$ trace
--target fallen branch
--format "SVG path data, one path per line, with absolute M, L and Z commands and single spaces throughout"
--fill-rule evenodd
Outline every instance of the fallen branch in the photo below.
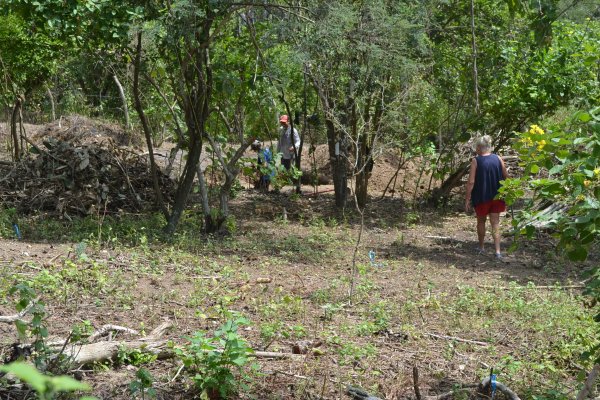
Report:
M 530 286 L 523 286 L 507 287 L 503 286 L 483 285 L 477 285 L 481 288 L 492 289 L 504 290 L 521 289 L 544 289 L 548 290 L 555 289 L 582 289 L 586 286 L 581 284 L 579 285 L 571 285 L 559 286 L 555 285 L 537 286 L 536 285 Z
M 423 236 L 426 238 L 440 240 L 454 240 L 453 238 L 444 236 L 430 235 L 425 235 L 427 236 Z
M 517 394 L 513 392 L 513 391 L 503 384 L 497 381 L 496 380 L 495 387 L 496 385 L 496 390 L 502 393 L 510 400 L 520 400 Z M 481 394 L 489 393 L 491 389 L 490 386 L 490 377 L 488 376 L 480 383 L 478 391 Z
M 439 395 L 430 396 L 426 396 L 424 400 L 444 400 L 454 398 L 458 392 L 472 391 L 472 388 L 463 387 L 465 388 L 458 388 Z
M 173 325 L 169 322 L 165 322 L 153 330 L 147 337 L 129 341 L 108 341 L 86 344 L 69 346 L 64 352 L 65 356 L 69 357 L 74 364 L 79 365 L 83 365 L 111 359 L 117 356 L 121 348 L 134 349 L 138 349 L 145 353 L 155 354 L 160 358 L 169 358 L 173 356 L 172 352 L 167 346 L 167 341 L 160 339 L 164 334 Z M 94 333 L 96 338 L 111 330 L 110 328 L 117 328 L 126 330 L 131 333 L 136 331 L 125 328 L 112 325 L 106 325 L 99 330 L 100 334 Z M 63 340 L 52 343 L 52 347 L 63 347 L 66 340 Z M 108 326 L 105 331 L 102 330 Z
M 170 322 L 165 322 L 154 330 L 146 337 L 133 340 L 115 340 L 67 346 L 64 350 L 65 356 L 69 357 L 75 365 L 83 365 L 112 359 L 116 357 L 122 348 L 139 350 L 145 353 L 154 354 L 160 359 L 166 359 L 175 357 L 175 353 L 167 345 L 167 341 L 161 338 L 167 330 L 173 326 Z M 305 356 L 291 353 L 256 351 L 251 355 L 257 358 L 270 359 L 281 359 L 304 360 Z M 105 325 L 88 338 L 90 341 L 95 340 L 108 332 L 113 331 L 125 332 L 131 334 L 139 334 L 137 331 L 127 328 L 114 325 Z M 48 344 L 52 347 L 57 349 L 64 348 L 66 340 L 59 340 Z
M 252 354 L 252 355 L 258 358 L 284 359 L 304 359 L 304 356 L 299 354 L 290 353 L 272 352 L 261 351 L 257 351 Z
M 39 300 L 39 297 L 34 300 L 29 302 L 29 303 L 25 309 L 16 314 L 8 316 L 0 316 L 0 322 L 5 323 L 13 323 L 21 319 L 30 312 L 31 309 L 36 305 Z
M 87 338 L 89 342 L 95 342 L 99 338 L 110 332 L 123 332 L 129 334 L 135 335 L 139 335 L 138 331 L 128 328 L 120 326 L 108 324 L 103 326 Z
M 416 397 L 417 400 L 421 400 L 422 399 L 419 387 L 419 375 L 417 365 L 413 366 L 413 385 Z
M 591 393 L 595 387 L 595 383 L 597 379 L 600 372 L 600 364 L 595 364 L 592 370 L 589 374 L 582 388 L 578 394 L 575 400 L 583 400 L 587 398 L 590 393 Z
M 466 339 L 451 336 L 439 335 L 431 333 L 424 333 L 427 335 L 435 338 L 449 340 L 453 340 L 459 342 L 474 344 L 483 346 L 487 346 L 490 344 L 486 342 L 485 342 Z

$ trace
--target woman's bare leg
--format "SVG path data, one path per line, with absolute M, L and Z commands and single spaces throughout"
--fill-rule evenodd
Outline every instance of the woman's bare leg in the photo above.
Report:
M 487 216 L 477 216 L 477 232 L 479 244 L 479 248 L 482 250 L 484 249 L 485 229 L 486 220 Z
M 500 240 L 501 242 L 499 223 L 500 225 L 500 214 L 498 213 L 491 213 L 489 214 L 492 232 L 492 236 L 494 241 L 495 250 L 496 254 L 500 254 L 501 253 L 500 246 Z

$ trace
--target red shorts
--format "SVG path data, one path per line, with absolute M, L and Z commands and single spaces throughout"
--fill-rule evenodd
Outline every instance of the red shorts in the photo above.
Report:
M 498 213 L 506 211 L 506 203 L 502 200 L 491 200 L 486 202 L 481 203 L 474 207 L 477 216 L 481 217 L 482 216 L 486 216 L 491 213 Z

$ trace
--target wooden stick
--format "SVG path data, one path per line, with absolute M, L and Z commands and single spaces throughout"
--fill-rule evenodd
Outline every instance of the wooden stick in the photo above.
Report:
M 541 286 L 523 286 L 507 287 L 503 286 L 483 285 L 478 285 L 478 287 L 489 289 L 509 290 L 514 289 L 571 289 L 581 289 L 585 288 L 585 285 L 580 284 L 578 285 L 568 285 L 562 286 L 558 285 L 556 286 L 551 285 Z
M 87 338 L 89 342 L 93 342 L 102 336 L 110 332 L 122 332 L 134 335 L 139 335 L 138 331 L 128 328 L 116 325 L 106 324 L 99 329 Z
M 589 374 L 582 388 L 578 394 L 575 400 L 583 400 L 588 397 L 589 394 L 592 393 L 596 381 L 600 372 L 600 364 L 595 364 L 592 370 Z
M 431 333 L 425 333 L 425 334 L 432 337 L 440 339 L 451 340 L 467 343 L 479 345 L 483 346 L 487 346 L 490 344 L 485 342 L 466 339 L 451 336 L 439 335 Z
M 427 396 L 426 395 L 425 400 L 444 400 L 452 398 L 457 394 L 455 393 L 459 392 L 470 391 L 471 389 L 464 387 L 466 388 L 458 388 L 454 390 L 438 395 L 432 396 Z
M 417 365 L 413 366 L 413 385 L 415 393 L 417 400 L 421 400 L 422 399 L 419 387 L 419 375 Z
M 39 300 L 39 297 L 34 300 L 29 302 L 29 303 L 25 309 L 16 314 L 8 316 L 0 316 L 0 322 L 5 323 L 13 323 L 17 321 L 22 319 L 26 314 L 28 314 L 31 309 L 36 305 Z

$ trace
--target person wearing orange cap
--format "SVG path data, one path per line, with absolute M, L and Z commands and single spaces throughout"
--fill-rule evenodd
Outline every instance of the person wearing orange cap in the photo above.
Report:
M 293 132 L 293 139 L 292 136 L 291 127 L 289 124 L 289 119 L 288 115 L 282 115 L 279 120 L 280 124 L 280 135 L 277 147 L 277 152 L 282 154 L 281 163 L 288 171 L 291 167 L 293 158 L 300 145 L 300 138 L 298 132 L 294 127 Z

